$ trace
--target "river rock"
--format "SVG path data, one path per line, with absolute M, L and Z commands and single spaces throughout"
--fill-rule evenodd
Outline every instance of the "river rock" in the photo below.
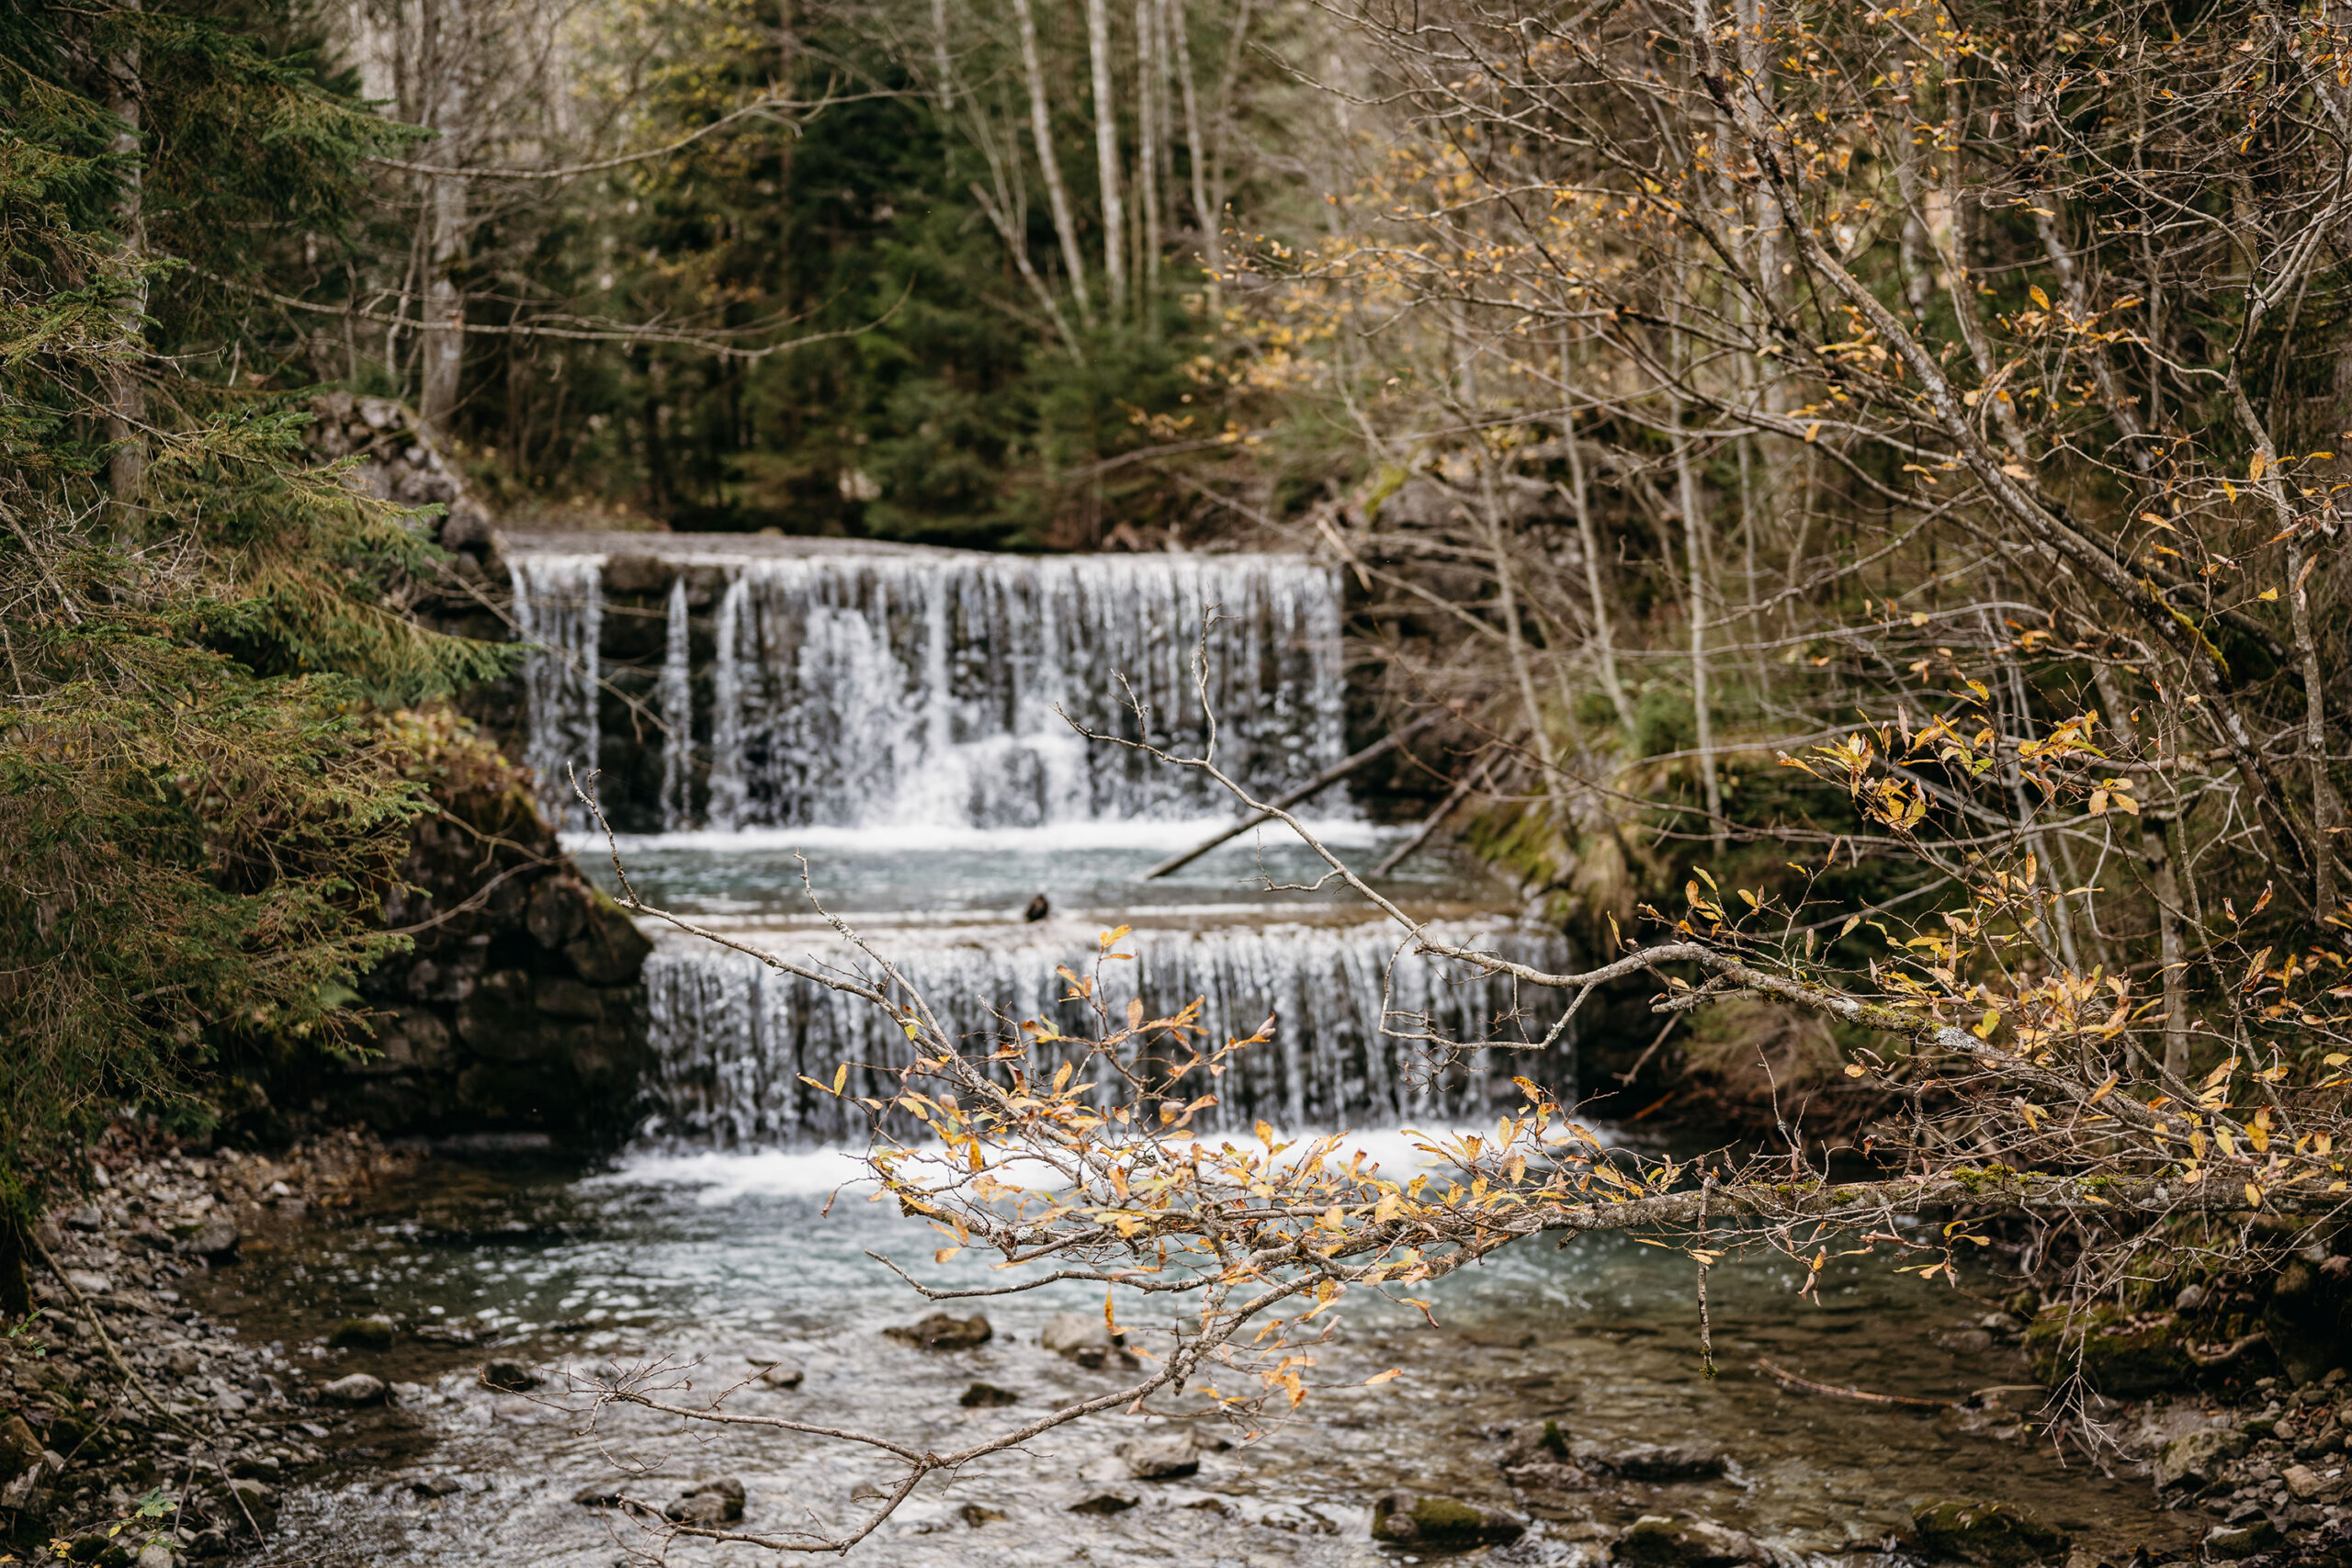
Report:
M 207 1216 L 175 1241 L 175 1249 L 182 1254 L 217 1259 L 232 1256 L 239 1248 L 240 1234 L 236 1225 L 226 1214 L 214 1213 Z
M 1106 1516 L 1119 1513 L 1136 1506 L 1140 1501 L 1140 1495 L 1125 1487 L 1091 1487 L 1076 1501 L 1069 1505 L 1067 1511 L 1080 1515 Z
M 622 1494 L 616 1483 L 593 1483 L 579 1489 L 571 1497 L 575 1505 L 600 1507 L 618 1506 L 622 1500 Z
M 675 1522 L 709 1528 L 740 1521 L 744 1517 L 746 1493 L 741 1479 L 725 1477 L 700 1483 L 684 1492 L 664 1510 L 666 1517 Z
M 1101 1315 L 1074 1312 L 1062 1312 L 1053 1314 L 1040 1338 L 1041 1348 L 1091 1368 L 1100 1368 L 1119 1347 Z
M 969 1385 L 959 1399 L 959 1405 L 967 1408 L 989 1408 L 1008 1406 L 1018 1403 L 1020 1396 L 1013 1392 L 988 1382 L 976 1381 Z
M 2267 1517 L 2257 1517 L 2242 1525 L 2215 1527 L 2204 1539 L 2203 1549 L 2208 1558 L 2234 1561 L 2274 1550 L 2282 1543 L 2281 1533 Z
M 226 1484 L 231 1499 L 232 1516 L 249 1517 L 254 1525 L 266 1531 L 275 1524 L 277 1516 L 277 1495 L 274 1489 L 257 1479 L 232 1478 Z
M 1131 1440 L 1124 1446 L 1123 1454 L 1129 1473 L 1137 1480 L 1170 1480 L 1192 1476 L 1199 1472 L 1199 1461 L 1193 1435 L 1186 1430 L 1159 1432 Z
M 463 1483 L 454 1477 L 444 1474 L 413 1479 L 408 1483 L 409 1491 L 420 1496 L 441 1497 L 458 1494 L 463 1491 Z
M 1619 1538 L 1612 1550 L 1612 1561 L 1651 1568 L 1729 1568 L 1729 1565 L 1767 1561 L 1769 1556 L 1750 1536 L 1702 1518 L 1681 1522 L 1663 1515 L 1642 1516 Z
M 397 1332 L 396 1325 L 390 1318 L 379 1314 L 346 1320 L 336 1326 L 329 1336 L 329 1345 L 334 1348 L 381 1351 L 390 1348 Z
M 910 1325 L 888 1327 L 881 1331 L 887 1336 L 927 1350 L 957 1350 L 976 1348 L 992 1338 L 992 1329 L 985 1316 L 977 1314 L 967 1319 L 958 1319 L 944 1313 L 933 1313 Z
M 1599 1468 L 1626 1479 L 1651 1482 L 1686 1481 L 1719 1477 L 1725 1473 L 1729 1462 L 1725 1455 L 1693 1445 L 1663 1445 L 1641 1443 L 1606 1448 L 1589 1442 L 1577 1442 L 1569 1448 L 1570 1457 L 1583 1466 Z
M 329 1403 L 352 1407 L 358 1407 L 384 1404 L 388 1398 L 389 1389 L 384 1380 L 364 1372 L 355 1372 L 326 1383 L 320 1392 Z
M 1376 1540 L 1439 1547 L 1459 1547 L 1514 1541 L 1523 1533 L 1524 1524 L 1506 1513 L 1451 1497 L 1395 1491 L 1380 1495 L 1373 1503 L 1371 1533 Z
M 2286 1468 L 2280 1478 L 2286 1484 L 2291 1496 L 2298 1502 L 2307 1503 L 2318 1500 L 2327 1484 L 2319 1473 L 2307 1465 L 2299 1463 Z
M 755 1381 L 764 1387 L 780 1390 L 798 1389 L 805 1382 L 805 1370 L 797 1364 L 781 1360 L 772 1362 L 761 1358 L 752 1359 L 752 1364 L 760 1369 L 754 1374 Z
M 0 1477 L 11 1478 L 41 1461 L 45 1445 L 21 1415 L 9 1415 L 0 1425 Z
M 488 1360 L 481 1368 L 481 1382 L 488 1387 L 501 1392 L 514 1393 L 527 1392 L 543 1385 L 545 1380 L 525 1363 L 512 1359 L 501 1358 Z
M 68 1269 L 64 1272 L 63 1278 L 72 1288 L 85 1296 L 101 1296 L 110 1293 L 113 1289 L 113 1281 L 107 1276 L 91 1270 Z
M 1919 1505 L 1914 1511 L 1914 1525 L 1922 1544 L 1931 1551 L 1992 1568 L 2019 1568 L 2061 1555 L 2068 1544 L 2068 1538 L 2028 1511 L 2004 1503 L 1939 1500 Z
M 2214 1427 L 2188 1433 L 2167 1443 L 2153 1464 L 2154 1484 L 2160 1492 L 2187 1483 L 2205 1486 L 2219 1479 L 2223 1466 L 2249 1451 L 2250 1439 L 2245 1432 L 2223 1427 Z

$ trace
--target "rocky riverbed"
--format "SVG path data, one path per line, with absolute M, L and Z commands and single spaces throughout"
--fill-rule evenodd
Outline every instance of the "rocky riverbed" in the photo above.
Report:
M 735 1385 L 743 1409 L 878 1428 L 935 1447 L 1114 1384 L 1159 1336 L 1148 1323 L 1114 1343 L 1094 1305 L 1047 1299 L 928 1318 L 864 1256 L 895 1224 L 853 1201 L 824 1213 L 822 1182 L 715 1181 L 753 1161 L 651 1166 L 603 1177 L 418 1160 L 359 1138 L 331 1138 L 274 1158 L 108 1144 L 89 1199 L 51 1214 L 38 1237 L 60 1270 L 37 1279 L 40 1312 L 10 1340 L 6 1505 L 20 1547 L 55 1539 L 75 1559 L 123 1564 L 235 1555 L 312 1568 L 368 1564 L 605 1563 L 677 1521 L 773 1529 L 855 1517 L 888 1476 L 835 1448 L 749 1433 L 682 1435 L 665 1422 L 581 1418 L 587 1379 L 662 1357 L 703 1392 Z M 1098 1419 L 920 1489 L 859 1554 L 904 1568 L 1152 1559 L 1271 1567 L 1450 1559 L 1663 1568 L 1962 1562 L 1983 1568 L 2242 1561 L 2264 1568 L 2342 1562 L 2348 1540 L 2343 1449 L 2352 1402 L 2344 1375 L 2266 1380 L 2234 1406 L 2180 1393 L 2098 1408 L 2108 1447 L 2061 1463 L 2046 1437 L 2019 1317 L 1860 1265 L 1802 1304 L 1767 1270 L 1719 1274 L 1714 1325 L 1723 1377 L 1700 1376 L 1681 1280 L 1645 1248 L 1586 1248 L 1500 1259 L 1437 1303 L 1438 1326 L 1359 1313 L 1318 1353 L 1319 1391 L 1295 1417 L 1256 1427 L 1204 1421 Z M 692 1549 L 720 1563 L 767 1562 L 750 1548 Z M 1380 1388 L 1349 1387 L 1393 1365 L 1404 1375 Z

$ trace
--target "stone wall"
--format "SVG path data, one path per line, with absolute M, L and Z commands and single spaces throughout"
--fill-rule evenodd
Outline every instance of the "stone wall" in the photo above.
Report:
M 649 1059 L 643 962 L 651 946 L 631 919 L 582 875 L 536 810 L 527 777 L 460 720 L 445 714 L 415 717 L 416 739 L 431 761 L 440 814 L 420 818 L 402 874 L 407 885 L 386 899 L 385 923 L 413 934 L 414 949 L 363 976 L 359 990 L 376 1017 L 368 1048 L 342 1058 L 295 1055 L 266 1073 L 266 1098 L 294 1121 L 358 1122 L 387 1135 L 605 1148 L 624 1139 L 638 1121 Z

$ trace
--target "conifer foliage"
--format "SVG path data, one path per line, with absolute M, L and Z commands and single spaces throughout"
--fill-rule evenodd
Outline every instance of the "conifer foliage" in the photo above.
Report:
M 403 613 L 403 593 L 434 549 L 415 519 L 301 460 L 299 382 L 251 357 L 211 279 L 266 264 L 269 247 L 342 221 L 358 159 L 403 135 L 322 81 L 270 13 L 24 5 L 0 17 L 0 1191 L 19 1214 L 44 1168 L 93 1118 L 129 1101 L 199 1115 L 190 1073 L 238 1037 L 329 1046 L 351 1032 L 352 977 L 402 942 L 376 918 L 425 791 L 409 748 L 382 716 L 499 667 L 502 651 L 425 632 Z

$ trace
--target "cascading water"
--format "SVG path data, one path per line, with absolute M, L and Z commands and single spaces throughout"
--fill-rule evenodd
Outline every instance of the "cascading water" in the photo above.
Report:
M 1328 569 L 1292 557 L 1095 558 L 1037 560 L 979 556 L 768 559 L 744 568 L 718 608 L 709 821 L 713 829 L 820 825 L 1023 827 L 1072 820 L 1156 819 L 1216 813 L 1227 804 L 1215 782 L 1117 746 L 1088 744 L 1071 727 L 1139 739 L 1127 695 L 1148 713 L 1153 739 L 1189 751 L 1206 742 L 1193 661 L 1209 613 L 1221 617 L 1206 645 L 1205 693 L 1219 720 L 1219 760 L 1241 780 L 1275 789 L 1336 761 L 1343 745 L 1337 596 Z
M 1503 1043 L 1540 1042 L 1560 1003 L 1544 992 L 1521 998 L 1510 982 L 1399 953 L 1396 929 L 1359 922 L 1338 927 L 1283 922 L 1192 931 L 1171 928 L 1135 931 L 1120 947 L 1136 960 L 1101 964 L 1098 994 L 1110 1020 L 1124 1020 L 1126 998 L 1139 996 L 1155 1017 L 1203 998 L 1212 1047 L 1273 1020 L 1272 1040 L 1240 1050 L 1213 1086 L 1217 1102 L 1193 1122 L 1200 1131 L 1247 1129 L 1260 1117 L 1291 1129 L 1487 1118 L 1498 1086 L 1504 1103 L 1518 1103 L 1508 1078 L 1520 1073 L 1559 1086 L 1566 1055 L 1510 1052 Z M 663 942 L 647 970 L 660 1071 L 653 1088 L 656 1139 L 744 1146 L 854 1137 L 866 1127 L 863 1107 L 810 1087 L 853 1062 L 848 1093 L 888 1098 L 912 1053 L 903 1031 L 870 1004 L 704 942 Z M 1074 1038 L 1108 1032 L 1083 1004 L 1069 1001 L 1057 965 L 1088 974 L 1094 952 L 1087 931 L 1032 934 L 1009 942 L 982 930 L 886 938 L 876 947 L 931 1004 L 944 1029 L 981 1053 L 1016 1020 L 1048 1019 Z M 1562 944 L 1556 936 L 1511 931 L 1446 930 L 1442 940 L 1472 941 L 1528 964 L 1555 966 Z M 1419 1036 L 1465 1043 L 1495 1041 L 1446 1066 Z M 1043 1043 L 1035 1054 L 1046 1071 L 1058 1061 Z M 843 965 L 854 955 L 821 954 Z
M 595 767 L 599 748 L 598 691 L 603 597 L 602 576 L 607 558 L 598 554 L 524 555 L 513 564 L 514 614 L 518 637 L 536 646 L 524 669 L 528 728 L 525 761 L 537 777 L 542 805 L 548 816 L 565 827 L 584 826 L 585 812 L 573 795 L 567 768 L 576 767 L 582 776 Z
M 551 810 L 582 828 L 565 770 L 598 765 L 600 685 L 636 681 L 665 733 L 658 772 L 615 750 L 606 798 L 635 786 L 639 818 L 685 839 L 656 840 L 665 879 L 755 948 L 788 942 L 763 921 L 791 909 L 796 871 L 744 874 L 778 829 L 808 829 L 856 848 L 861 924 L 955 1032 L 980 1040 L 1020 1020 L 1051 1017 L 1069 1034 L 1097 1032 L 1064 998 L 1057 965 L 1083 968 L 1094 926 L 981 922 L 980 908 L 1019 909 L 1040 886 L 1056 886 L 1056 908 L 1124 919 L 1133 875 L 1167 850 L 1166 825 L 1227 816 L 1233 802 L 1215 781 L 1072 727 L 1196 756 L 1209 747 L 1225 772 L 1262 797 L 1315 775 L 1345 751 L 1340 586 L 1335 570 L 1306 558 L 1243 555 L 1039 558 L 678 536 L 629 541 L 630 608 L 615 620 L 621 656 L 599 658 L 605 557 L 566 541 L 512 541 L 518 627 L 540 647 L 528 664 L 528 756 Z M 1197 1126 L 1360 1126 L 1483 1117 L 1515 1073 L 1572 1090 L 1572 1044 L 1532 1057 L 1503 1046 L 1542 1038 L 1549 1021 L 1521 1017 L 1511 983 L 1406 954 L 1396 929 L 1258 893 L 1234 903 L 1238 857 L 1195 886 L 1210 905 L 1133 935 L 1136 961 L 1103 969 L 1114 1016 L 1131 995 L 1166 1014 L 1200 997 L 1212 1040 L 1249 1035 L 1272 1013 L 1273 1039 L 1242 1051 Z M 806 1085 L 848 1061 L 874 1081 L 908 1058 L 904 1033 L 871 1007 L 702 942 L 662 936 L 648 965 L 654 1139 L 746 1146 L 855 1137 L 865 1122 Z M 966 926 L 937 926 L 938 866 L 908 868 L 904 836 L 967 835 L 992 847 L 1080 824 L 1137 840 L 1133 865 L 1102 883 L 1097 842 L 1081 893 L 1069 852 L 986 848 L 987 886 L 974 897 L 969 850 L 958 865 Z M 1564 960 L 1560 937 L 1501 923 L 1486 928 L 1484 944 L 1548 969 Z M 1435 1071 L 1421 1029 L 1476 1047 Z M 636 631 L 658 614 L 665 635 L 654 645 Z M 897 905 L 870 901 L 877 886 L 900 887 Z M 1345 814 L 1343 787 L 1316 807 Z

